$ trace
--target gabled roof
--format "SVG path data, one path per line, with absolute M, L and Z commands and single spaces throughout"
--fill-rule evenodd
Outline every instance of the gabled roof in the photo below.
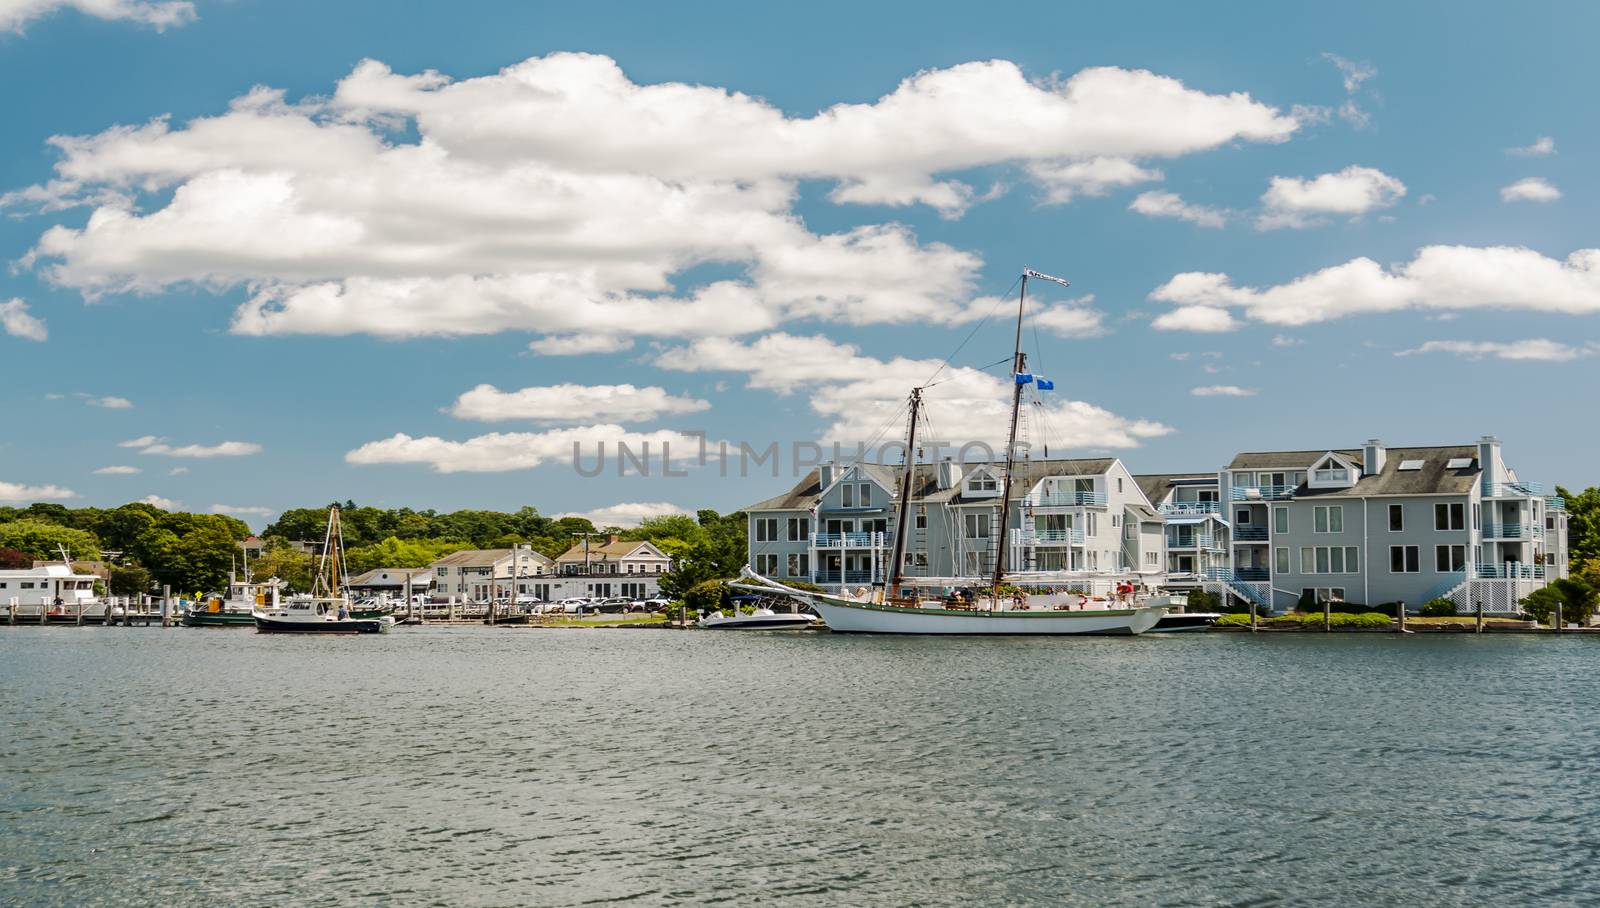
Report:
M 1049 477 L 1091 477 L 1105 474 L 1116 461 L 1112 458 L 1093 458 L 1089 459 L 1063 459 L 1022 461 L 1016 465 L 1010 498 L 1014 501 L 1026 497 L 1038 482 Z M 958 505 L 978 503 L 989 504 L 996 500 L 996 496 L 964 496 L 959 482 L 955 487 L 928 495 L 925 500 L 954 503 Z M 999 464 L 974 465 L 986 466 L 1000 473 Z
M 1352 450 L 1346 449 L 1326 449 L 1272 452 L 1247 452 L 1237 454 L 1230 463 L 1228 469 L 1236 470 L 1283 469 L 1309 469 L 1313 463 L 1329 453 L 1337 453 L 1356 465 L 1362 464 L 1362 452 L 1360 448 Z
M 345 585 L 351 587 L 386 586 L 405 586 L 410 581 L 415 584 L 412 578 L 432 579 L 432 567 L 410 568 L 387 568 L 381 567 L 369 570 L 350 579 Z
M 1200 473 L 1139 474 L 1132 477 L 1150 503 L 1159 505 L 1166 497 L 1174 484 L 1181 480 L 1208 481 L 1214 485 L 1217 481 L 1216 473 Z
M 1303 486 L 1294 493 L 1297 498 L 1310 497 L 1320 498 L 1407 495 L 1468 495 L 1482 472 L 1477 460 L 1477 445 L 1410 447 L 1387 447 L 1383 470 L 1372 476 L 1361 476 L 1353 487 L 1332 489 L 1311 489 Z M 1470 466 L 1453 470 L 1447 468 L 1446 463 L 1453 458 L 1467 458 Z M 1423 460 L 1421 470 L 1399 470 L 1400 464 L 1410 460 Z
M 484 550 L 463 550 L 442 557 L 431 563 L 430 567 L 449 566 L 490 566 L 501 560 L 508 558 L 513 550 L 503 548 Z
M 647 540 L 626 541 L 619 541 L 596 544 L 591 542 L 588 548 L 588 558 L 589 562 L 619 560 L 635 556 L 641 548 L 646 550 L 641 557 L 661 559 L 669 557 Z M 582 562 L 586 559 L 583 543 L 578 543 L 557 558 L 557 562 Z

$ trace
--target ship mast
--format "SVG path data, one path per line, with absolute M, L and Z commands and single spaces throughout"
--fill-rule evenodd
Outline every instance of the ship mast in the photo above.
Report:
M 910 499 L 912 494 L 915 460 L 915 439 L 921 401 L 922 388 L 913 388 L 910 399 L 910 418 L 905 453 L 905 461 L 899 495 L 899 511 L 891 553 L 891 559 L 883 601 L 886 605 L 898 589 L 902 574 L 906 534 L 910 516 Z
M 1027 283 L 1030 277 L 1047 280 L 1066 286 L 1071 286 L 1066 280 L 1025 268 L 1021 277 L 1013 362 L 1013 400 L 1006 452 L 1006 460 L 1001 499 L 1000 521 L 994 537 L 998 540 L 992 585 L 991 611 L 998 606 L 999 590 L 1004 578 L 1006 556 L 1008 552 L 1007 535 L 1020 409 L 1025 382 L 1019 377 L 1026 372 L 1026 356 L 1022 348 L 1022 331 L 1025 312 L 1025 299 Z

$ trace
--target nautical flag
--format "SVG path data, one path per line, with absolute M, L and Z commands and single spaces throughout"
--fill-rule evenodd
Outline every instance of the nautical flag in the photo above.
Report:
M 1033 375 L 1029 373 L 1014 373 L 1014 380 L 1017 385 L 1024 385 L 1032 383 L 1034 379 Z
M 1054 385 L 1053 381 L 1039 376 L 1035 381 L 1036 386 L 1038 390 L 1043 391 L 1054 390 Z

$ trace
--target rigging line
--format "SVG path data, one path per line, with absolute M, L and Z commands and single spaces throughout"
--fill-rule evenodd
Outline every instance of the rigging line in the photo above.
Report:
M 1005 293 L 997 296 L 989 311 L 985 314 L 956 348 L 929 377 L 928 382 L 932 382 L 951 362 L 972 339 L 990 318 L 1002 303 L 1007 301 L 1011 292 L 1023 278 L 1020 274 L 1012 283 Z M 928 383 L 924 383 L 925 388 Z
M 1008 356 L 993 363 L 978 367 L 967 367 L 979 372 L 986 372 L 999 366 L 1012 362 L 1012 357 Z M 924 389 L 943 384 L 958 379 L 960 376 L 953 375 L 949 378 L 930 382 L 922 386 Z

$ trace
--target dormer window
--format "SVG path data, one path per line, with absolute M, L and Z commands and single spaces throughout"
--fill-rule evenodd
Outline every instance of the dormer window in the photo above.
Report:
M 1354 485 L 1360 472 L 1352 465 L 1337 455 L 1330 453 L 1317 462 L 1310 471 L 1308 485 L 1314 488 L 1344 488 Z
M 973 477 L 969 484 L 969 488 L 975 492 L 993 492 L 997 490 L 997 485 L 996 480 L 992 475 L 984 474 Z

